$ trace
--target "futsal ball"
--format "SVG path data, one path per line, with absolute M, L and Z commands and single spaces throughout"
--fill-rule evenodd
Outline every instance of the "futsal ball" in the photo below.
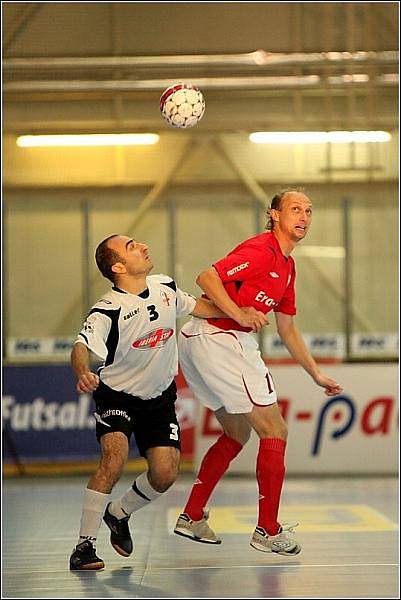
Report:
M 205 111 L 205 101 L 202 92 L 196 87 L 188 83 L 178 83 L 167 88 L 160 97 L 160 109 L 163 117 L 169 125 L 178 128 L 190 128 L 196 125 L 202 117 Z

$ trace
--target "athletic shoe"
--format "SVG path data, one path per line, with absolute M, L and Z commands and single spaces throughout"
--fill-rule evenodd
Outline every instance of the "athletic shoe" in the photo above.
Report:
M 103 560 L 97 557 L 95 550 L 92 544 L 89 540 L 85 540 L 76 546 L 70 558 L 70 570 L 99 570 L 105 567 Z
M 194 541 L 211 544 L 221 544 L 221 539 L 217 538 L 215 532 L 211 529 L 207 523 L 209 516 L 209 511 L 204 510 L 202 519 L 198 521 L 192 520 L 187 513 L 181 513 L 178 518 L 174 531 L 178 535 L 186 537 Z
M 257 526 L 251 540 L 250 545 L 257 550 L 264 552 L 272 552 L 284 555 L 298 555 L 301 551 L 301 547 L 291 536 L 295 527 L 298 526 L 298 523 L 290 523 L 282 525 L 278 534 L 270 537 L 267 532 L 261 527 Z
M 106 507 L 106 509 L 103 518 L 104 521 L 111 531 L 110 539 L 111 544 L 118 554 L 127 557 L 133 552 L 133 544 L 128 525 L 129 516 L 119 519 L 112 515 L 109 510 L 111 503 L 110 501 Z

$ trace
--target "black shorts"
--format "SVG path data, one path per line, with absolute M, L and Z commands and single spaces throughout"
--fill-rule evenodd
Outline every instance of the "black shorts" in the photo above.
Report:
M 176 386 L 174 379 L 170 386 L 158 397 L 148 400 L 144 400 L 126 393 L 117 391 L 112 389 L 101 382 L 98 387 L 93 393 L 93 398 L 96 404 L 96 435 L 98 442 L 104 434 L 117 431 L 124 433 L 129 440 L 133 432 L 141 456 L 146 457 L 146 452 L 150 447 L 171 446 L 180 449 L 180 429 L 175 411 L 176 391 Z

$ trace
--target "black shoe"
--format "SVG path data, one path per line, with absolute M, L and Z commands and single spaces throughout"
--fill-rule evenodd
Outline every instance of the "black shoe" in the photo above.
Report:
M 105 567 L 103 560 L 97 557 L 95 550 L 92 544 L 89 540 L 86 540 L 77 545 L 70 558 L 70 570 L 99 570 Z
M 104 521 L 111 531 L 110 540 L 111 544 L 116 551 L 116 552 L 125 557 L 127 557 L 133 552 L 133 544 L 128 525 L 129 516 L 119 519 L 112 515 L 109 510 L 111 503 L 110 501 L 106 508 L 103 518 Z

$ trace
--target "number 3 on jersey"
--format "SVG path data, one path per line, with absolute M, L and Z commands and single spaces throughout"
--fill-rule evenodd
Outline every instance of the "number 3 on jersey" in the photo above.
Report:
M 159 314 L 156 310 L 156 309 L 155 305 L 149 305 L 148 304 L 147 309 L 149 313 L 149 317 L 150 321 L 154 321 L 158 319 L 159 315 Z
M 179 440 L 178 431 L 178 425 L 173 423 L 170 423 L 171 432 L 169 438 L 172 440 L 178 441 Z

